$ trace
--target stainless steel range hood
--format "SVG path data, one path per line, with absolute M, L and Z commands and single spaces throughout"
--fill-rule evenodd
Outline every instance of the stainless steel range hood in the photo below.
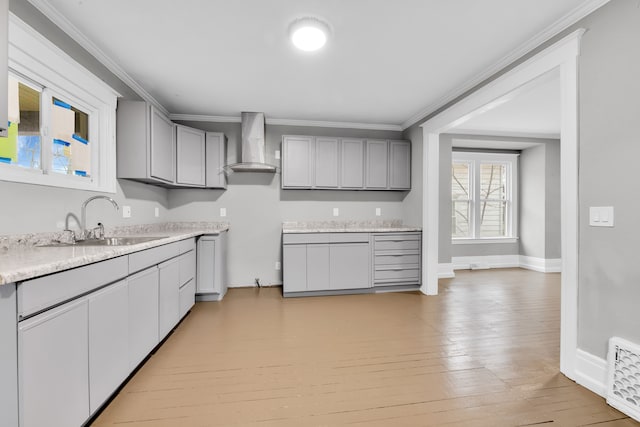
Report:
M 277 167 L 265 163 L 265 120 L 264 113 L 248 112 L 242 112 L 241 117 L 242 121 L 241 130 L 242 128 L 240 162 L 229 166 L 229 169 L 235 172 L 253 172 L 276 173 Z

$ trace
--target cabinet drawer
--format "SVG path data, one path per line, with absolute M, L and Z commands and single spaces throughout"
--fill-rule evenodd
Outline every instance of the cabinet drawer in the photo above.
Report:
M 180 318 L 184 317 L 184 316 L 191 308 L 195 303 L 195 293 L 196 289 L 195 280 L 192 280 L 180 288 L 179 293 L 179 314 Z
M 195 238 L 191 238 L 189 239 L 183 240 L 178 242 L 179 248 L 179 253 L 181 254 L 186 253 L 192 250 L 195 250 L 196 248 Z
M 330 239 L 330 233 L 301 233 L 299 234 L 283 234 L 283 244 L 296 244 L 319 243 L 329 243 Z
M 413 253 L 409 254 L 405 253 L 397 253 L 399 254 L 394 254 L 376 255 L 374 261 L 375 266 L 392 265 L 398 265 L 411 264 L 420 265 L 420 255 L 417 253 Z
M 374 275 L 374 281 L 377 283 L 381 282 L 408 281 L 418 281 L 420 277 L 420 269 L 418 265 L 412 266 L 390 267 L 376 268 Z
M 84 266 L 58 273 L 26 281 L 19 284 L 17 289 L 18 313 L 21 318 L 25 317 L 47 308 L 84 294 L 127 276 L 128 264 L 128 256 L 124 256 Z
M 171 258 L 178 256 L 180 251 L 181 242 L 176 242 L 133 253 L 129 255 L 129 274 L 135 273 L 153 265 L 159 264 Z
M 330 243 L 369 243 L 369 239 L 370 233 L 360 233 L 346 232 L 344 233 L 330 233 Z
M 179 281 L 181 287 L 190 280 L 194 279 L 196 271 L 196 251 L 192 250 L 191 252 L 185 253 L 179 257 Z
M 412 250 L 416 251 L 420 249 L 420 240 L 416 239 L 408 240 L 399 237 L 395 239 L 389 239 L 380 241 L 376 238 L 374 245 L 375 251 L 388 251 L 392 250 L 397 251 L 408 250 Z

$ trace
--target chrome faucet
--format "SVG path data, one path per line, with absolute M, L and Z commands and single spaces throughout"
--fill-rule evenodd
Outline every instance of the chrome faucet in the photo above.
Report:
M 81 209 L 80 240 L 85 240 L 88 236 L 86 228 L 86 209 L 88 204 L 92 201 L 98 199 L 104 199 L 110 201 L 114 207 L 117 212 L 119 210 L 119 206 L 115 200 L 106 196 L 98 195 L 89 198 L 82 203 Z

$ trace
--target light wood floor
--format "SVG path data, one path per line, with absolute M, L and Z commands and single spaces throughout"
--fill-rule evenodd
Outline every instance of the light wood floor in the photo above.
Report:
M 282 299 L 280 288 L 230 290 L 223 303 L 199 303 L 160 348 L 137 373 L 95 421 L 94 426 L 316 426 L 354 424 L 364 426 L 477 426 L 564 425 L 630 426 L 639 425 L 605 404 L 604 400 L 559 374 L 559 275 L 510 269 L 456 273 L 456 279 L 441 281 L 441 294 L 437 298 L 410 293 Z

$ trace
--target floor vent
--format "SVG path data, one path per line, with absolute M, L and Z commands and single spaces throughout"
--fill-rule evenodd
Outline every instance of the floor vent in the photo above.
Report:
M 608 369 L 607 403 L 617 409 L 640 422 L 640 346 L 618 337 L 612 337 L 609 342 Z

